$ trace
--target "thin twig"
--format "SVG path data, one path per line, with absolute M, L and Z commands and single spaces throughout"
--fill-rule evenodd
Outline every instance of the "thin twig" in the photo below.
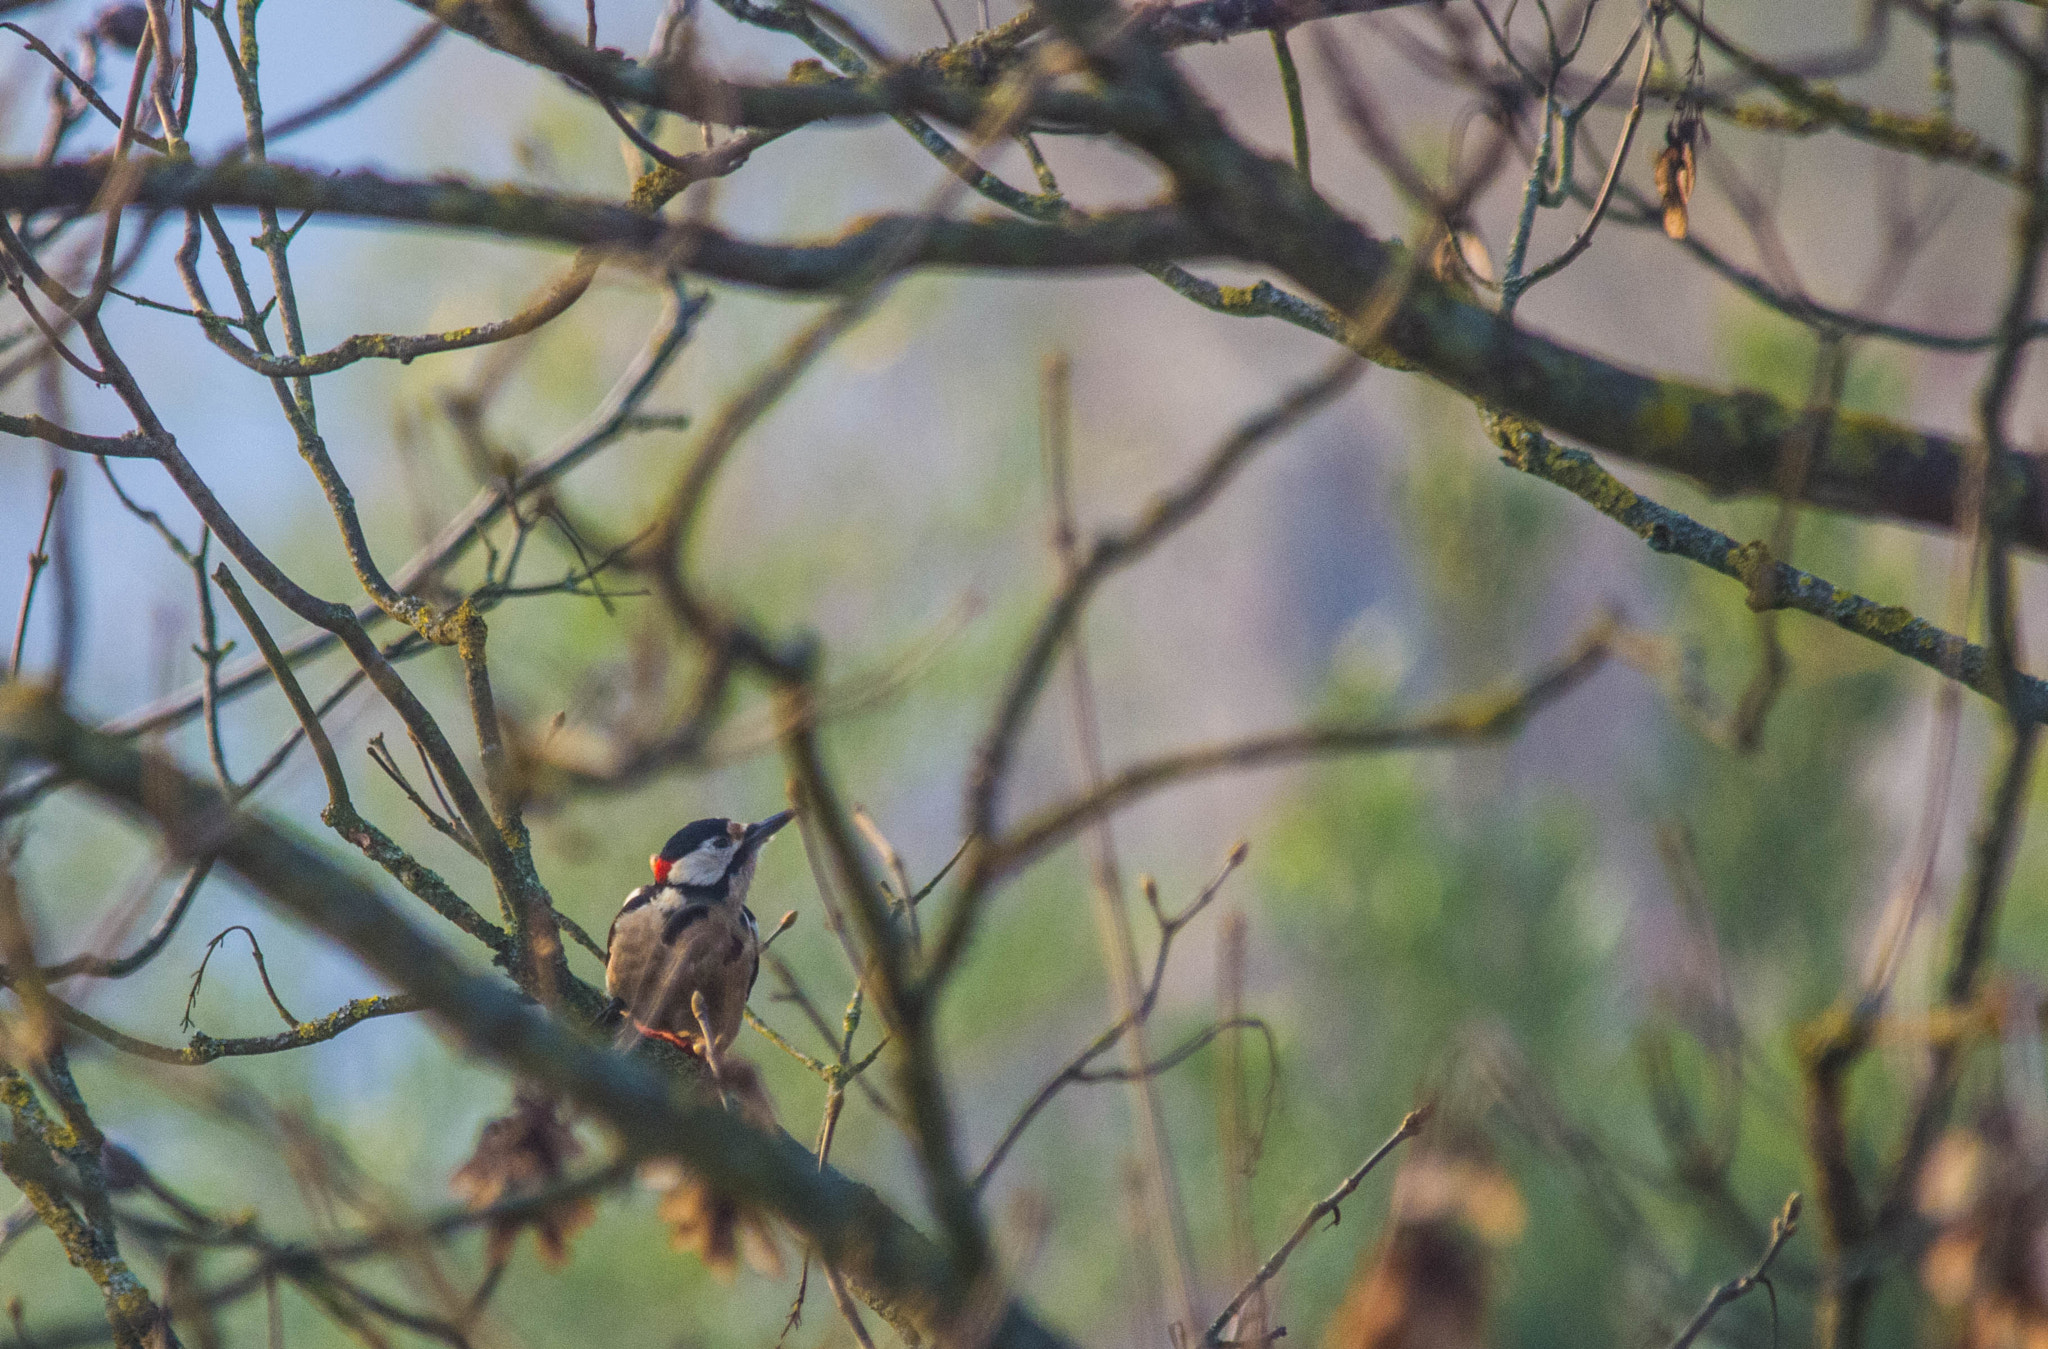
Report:
M 1214 1034 L 1223 1039 L 1216 1072 L 1219 1157 L 1228 1237 L 1228 1257 L 1231 1276 L 1241 1287 L 1249 1282 L 1255 1270 L 1251 1185 L 1263 1139 L 1264 1122 L 1256 1129 L 1249 1127 L 1242 1036 L 1226 1032 L 1242 1023 L 1249 924 L 1241 910 L 1225 916 L 1218 955 L 1218 1026 Z M 1267 1349 L 1270 1320 L 1268 1302 L 1261 1290 L 1248 1299 L 1239 1317 L 1236 1340 L 1252 1349 Z M 1277 1075 L 1269 1065 L 1267 1107 L 1270 1112 Z M 1272 1032 L 1261 1023 L 1257 1023 L 1266 1036 L 1270 1064 L 1274 1054 Z
M 554 916 L 556 924 L 581 946 L 600 961 L 608 960 L 608 951 L 575 921 L 557 911 Z
M 352 812 L 348 786 L 337 755 L 321 721 L 251 602 L 226 564 L 222 563 L 214 570 L 214 580 L 229 600 L 237 615 L 273 672 L 315 754 L 328 787 L 330 809 Z
M 1770 1267 L 1784 1245 L 1796 1231 L 1802 1197 L 1795 1192 L 1788 1199 L 1779 1217 L 1774 1220 L 1767 1246 L 1757 1263 L 1749 1272 L 1714 1289 L 1701 1309 L 1671 1343 L 1668 1349 L 1687 1349 L 1705 1329 L 1722 1307 L 1739 1299 L 1760 1285 L 1771 1295 L 1774 1321 L 1776 1310 L 1775 1290 L 1768 1277 Z
M 902 857 L 863 807 L 855 803 L 850 812 L 854 822 L 896 882 L 896 893 L 894 897 L 900 905 L 907 924 L 913 949 L 921 944 L 913 891 Z
M 317 103 L 268 125 L 264 134 L 266 146 L 350 109 L 403 73 L 428 52 L 447 28 L 439 21 L 430 21 L 419 28 L 388 58 L 356 81 Z M 226 153 L 235 155 L 247 147 L 245 142 Z
M 1217 772 L 1240 771 L 1322 757 L 1414 750 L 1483 742 L 1516 733 L 1534 713 L 1578 686 L 1602 666 L 1611 653 L 1617 624 L 1607 617 L 1589 627 L 1566 653 L 1516 687 L 1448 701 L 1436 711 L 1405 718 L 1348 722 L 1323 722 L 1169 753 L 1125 767 L 1109 776 L 1098 788 L 1039 810 L 986 847 L 979 862 L 985 877 L 1006 876 L 1074 834 L 1096 816 L 1119 809 L 1147 795 Z
M 223 563 L 214 574 L 259 650 L 299 722 L 301 732 L 312 745 L 329 789 L 329 801 L 322 820 L 438 913 L 500 955 L 510 949 L 511 936 L 482 917 L 441 878 L 362 817 L 353 806 L 343 770 L 317 710 L 308 701 L 293 670 L 232 574 Z M 345 685 L 325 705 L 332 707 L 349 685 Z
M 1239 1290 L 1208 1328 L 1204 1341 L 1209 1346 L 1220 1345 L 1224 1329 L 1248 1300 L 1276 1275 L 1294 1251 L 1324 1216 L 1339 1214 L 1341 1205 L 1375 1167 L 1401 1143 L 1419 1132 L 1431 1114 L 1431 1107 L 1424 1106 L 1408 1113 L 1391 1136 L 1328 1196 L 1314 1205 L 1289 1236 L 1260 1267 L 1249 1283 Z
M 403 792 L 406 797 L 437 831 L 455 842 L 473 857 L 479 856 L 476 847 L 461 823 L 444 815 L 423 799 L 406 777 L 392 756 L 382 732 L 369 739 L 365 750 L 374 764 Z M 438 788 L 429 768 L 427 780 Z
M 1160 908 L 1156 887 L 1146 878 L 1142 889 L 1159 931 L 1151 975 L 1134 1011 L 1121 1016 L 1042 1084 L 1011 1122 L 974 1177 L 976 1191 L 985 1189 L 989 1180 L 1035 1118 L 1068 1085 L 1088 1080 L 1089 1065 L 1119 1042 L 1133 1022 L 1134 1014 L 1149 1014 L 1162 989 L 1172 947 L 1178 934 L 1212 902 L 1225 882 L 1248 857 L 1248 846 L 1241 842 L 1232 848 L 1219 873 L 1180 914 L 1168 915 Z
M 541 491 L 601 450 L 616 443 L 628 428 L 632 416 L 673 364 L 710 301 L 707 295 L 688 295 L 679 283 L 642 349 L 587 418 L 520 472 L 513 495 L 519 499 Z M 504 492 L 494 485 L 481 489 L 429 544 L 396 572 L 394 584 L 408 592 L 419 589 L 461 558 L 507 508 Z M 108 731 L 130 734 L 162 729 L 181 723 L 200 710 L 200 692 L 192 687 L 107 724 Z M 223 676 L 221 697 L 234 698 L 273 679 L 272 671 L 260 657 L 252 657 Z M 340 640 L 334 632 L 317 627 L 290 642 L 284 651 L 294 665 L 327 651 Z M 366 624 L 383 616 L 374 605 L 355 610 L 357 620 Z M 125 452 L 117 438 L 105 437 L 115 445 L 104 453 Z
M 190 561 L 199 610 L 200 641 L 192 649 L 202 664 L 202 719 L 209 759 L 225 799 L 236 800 L 243 794 L 235 782 L 227 762 L 219 715 L 218 676 L 219 666 L 235 644 L 231 641 L 223 646 L 219 640 L 216 614 L 206 569 L 211 540 L 211 532 L 202 528 L 199 548 Z
M 1249 1016 L 1235 1016 L 1215 1023 L 1194 1034 L 1166 1054 L 1136 1067 L 1082 1068 L 1071 1076 L 1076 1083 L 1127 1082 L 1143 1077 L 1155 1077 L 1171 1070 L 1211 1043 L 1233 1031 L 1256 1030 L 1265 1037 L 1269 1064 L 1277 1063 L 1277 1047 L 1271 1027 L 1263 1019 Z M 1272 1087 L 1277 1075 L 1270 1072 L 1265 1107 L 1269 1115 L 1272 1104 Z
M 991 877 L 979 854 L 993 846 L 1003 790 L 1017 742 L 1067 638 L 1096 589 L 1111 575 L 1148 555 L 1163 540 L 1198 516 L 1226 487 L 1257 451 L 1345 392 L 1362 372 L 1364 363 L 1348 352 L 1243 422 L 1219 442 L 1193 474 L 1157 499 L 1124 529 L 1104 532 L 1092 541 L 1049 602 L 1012 669 L 990 725 L 975 751 L 968 792 L 966 833 L 974 838 L 964 890 L 933 946 L 930 977 L 942 981 L 960 957 L 976 925 Z
M 1188 1226 L 1155 1074 L 1147 1069 L 1150 1001 L 1141 993 L 1131 920 L 1108 816 L 1097 814 L 1087 830 L 1092 898 L 1101 953 L 1119 1021 L 1126 1029 L 1120 1039 L 1126 1058 L 1139 1183 L 1148 1212 L 1146 1233 L 1171 1312 L 1169 1335 L 1182 1342 L 1198 1322 Z M 1067 584 L 1071 585 L 1080 561 L 1071 477 L 1072 455 L 1071 363 L 1062 351 L 1047 360 L 1042 380 L 1041 445 L 1047 479 L 1053 551 Z M 1077 617 L 1065 645 L 1074 756 L 1086 791 L 1100 790 L 1104 777 L 1100 727 L 1083 626 Z
M 36 542 L 28 557 L 28 570 L 11 650 L 9 673 L 11 678 L 18 678 L 21 671 L 25 641 L 38 580 L 50 560 L 46 546 L 61 494 L 66 482 L 66 472 L 58 467 L 50 475 L 45 507 Z
M 93 955 L 81 955 L 43 969 L 45 979 L 52 981 L 79 976 L 114 979 L 125 977 L 146 965 L 160 953 L 188 911 L 198 892 L 211 872 L 213 858 L 209 856 L 199 860 L 190 867 L 165 911 L 140 945 L 127 956 L 109 959 Z
M 1585 220 L 1567 247 L 1551 260 L 1522 277 L 1512 296 L 1504 279 L 1502 288 L 1503 312 L 1512 311 L 1513 301 L 1536 284 L 1564 269 L 1588 248 L 1611 202 L 1644 110 L 1646 89 L 1654 62 L 1655 42 L 1646 42 L 1641 66 L 1628 113 L 1605 177 Z M 1576 127 L 1575 118 L 1565 129 L 1567 153 Z
M 19 35 L 32 50 L 51 64 L 56 70 L 79 94 L 87 106 L 98 112 L 110 125 L 119 128 L 123 119 L 108 105 L 89 81 L 75 71 L 40 39 L 19 25 L 11 22 L 0 23 L 0 27 Z M 138 142 L 159 153 L 166 152 L 167 146 L 162 140 L 136 132 L 134 137 Z
M 1308 127 L 1299 72 L 1289 46 L 1285 28 L 1274 28 L 1270 34 L 1289 117 L 1294 164 L 1305 182 L 1310 181 L 1310 148 Z

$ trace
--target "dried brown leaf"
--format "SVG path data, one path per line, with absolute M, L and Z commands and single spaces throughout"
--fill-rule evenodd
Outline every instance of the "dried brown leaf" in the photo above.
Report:
M 542 1191 L 561 1179 L 568 1164 L 584 1150 L 549 1099 L 522 1090 L 511 1114 L 486 1122 L 471 1157 L 450 1178 L 450 1190 L 473 1209 L 486 1209 L 502 1201 Z M 591 1199 L 581 1196 L 555 1203 L 527 1216 L 495 1219 L 490 1226 L 487 1257 L 494 1266 L 508 1257 L 521 1227 L 532 1227 L 540 1253 L 550 1265 L 559 1266 L 567 1260 L 570 1239 L 595 1217 Z

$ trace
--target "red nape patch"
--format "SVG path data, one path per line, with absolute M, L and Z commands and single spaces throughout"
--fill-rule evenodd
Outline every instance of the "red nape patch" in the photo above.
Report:
M 666 883 L 667 874 L 671 864 L 656 853 L 649 858 L 654 878 L 656 884 Z

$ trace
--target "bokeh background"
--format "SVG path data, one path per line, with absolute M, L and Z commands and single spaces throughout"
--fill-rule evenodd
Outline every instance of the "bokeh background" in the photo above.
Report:
M 1785 619 L 1793 672 L 1756 755 L 1740 756 L 1709 732 L 1755 669 L 1760 642 L 1739 586 L 1661 556 L 1557 490 L 1496 463 L 1466 402 L 1407 375 L 1374 370 L 1340 402 L 1265 451 L 1215 508 L 1102 594 L 1087 623 L 1109 761 L 1340 711 L 1392 714 L 1517 679 L 1615 605 L 1686 678 L 1612 664 L 1507 744 L 1247 773 L 1160 794 L 1116 819 L 1120 858 L 1183 904 L 1242 837 L 1252 859 L 1177 949 L 1153 1043 L 1169 1046 L 1215 1017 L 1222 922 L 1248 921 L 1247 1009 L 1275 1028 L 1279 1077 L 1251 1199 L 1256 1248 L 1266 1251 L 1431 1088 L 1474 1099 L 1523 1217 L 1497 1226 L 1495 1341 L 1525 1346 L 1660 1342 L 1712 1284 L 1749 1266 L 1757 1248 L 1672 1181 L 1645 1076 L 1668 1056 L 1737 1140 L 1733 1197 L 1763 1218 L 1805 1185 L 1792 1031 L 1851 986 L 1928 815 L 1935 678 L 1813 621 Z M 830 724 L 833 761 L 923 879 L 954 850 L 967 752 L 1053 579 L 1039 447 L 1040 366 L 1054 351 L 1073 360 L 1075 489 L 1083 524 L 1124 520 L 1247 413 L 1326 359 L 1326 343 L 1280 323 L 1204 313 L 1139 273 L 1034 278 L 930 274 L 907 279 L 750 436 L 719 482 L 700 541 L 708 578 L 776 628 L 816 630 L 832 677 L 873 689 Z M 220 1103 L 252 1092 L 352 1159 L 376 1204 L 431 1209 L 508 1088 L 413 1020 L 392 1017 L 295 1054 L 168 1070 L 79 1047 L 80 1080 L 108 1131 L 209 1207 L 257 1210 L 275 1230 L 317 1234 L 353 1215 L 307 1197 L 309 1168 L 255 1108 L 225 1122 Z M 1724 173 L 1772 193 L 1783 249 L 1812 293 L 1850 303 L 1868 282 L 1886 192 L 1953 208 L 1901 287 L 1894 315 L 1956 331 L 1988 325 L 2003 284 L 2004 200 L 1959 170 L 1881 174 L 1875 152 L 1835 137 L 1777 144 L 1716 126 L 1693 219 L 1699 234 L 1747 260 L 1758 248 L 1715 188 Z M 1072 1089 L 1034 1126 L 989 1193 L 1018 1283 L 1051 1321 L 1090 1345 L 1161 1344 L 1161 1296 L 1134 1229 L 1127 1094 L 1109 1084 Z M 631 180 L 616 132 L 549 80 L 450 36 L 385 95 L 272 151 L 295 162 L 527 182 L 618 198 Z M 1031 1090 L 1111 1017 L 1079 849 L 1067 848 L 1002 893 L 945 1016 L 966 1153 L 978 1161 Z M 1658 233 L 1609 223 L 1586 258 L 1523 304 L 1523 321 L 1629 363 L 1805 399 L 1812 341 L 1713 279 Z M 645 1194 L 613 1196 L 559 1273 L 521 1250 L 491 1319 L 506 1344 L 770 1345 L 795 1277 L 719 1283 L 668 1247 Z M 174 315 L 120 307 L 113 329 L 185 450 L 259 542 L 324 596 L 353 591 L 333 527 L 264 386 Z M 322 425 L 389 568 L 466 501 L 478 484 L 440 409 L 500 352 L 357 365 L 318 381 Z M 487 240 L 315 220 L 294 253 L 315 347 L 357 331 L 420 331 L 507 314 L 559 259 Z M 73 696 L 88 713 L 115 717 L 196 677 L 191 579 L 79 460 L 66 496 L 86 623 Z M 560 908 L 597 934 L 667 832 L 699 814 L 765 815 L 783 795 L 761 708 L 743 703 L 709 766 L 536 815 L 536 856 Z M 940 171 L 897 127 L 883 123 L 815 130 L 772 145 L 698 204 L 753 237 L 824 235 L 860 213 L 922 203 Z M 517 716 L 599 722 L 620 704 L 659 624 L 644 598 L 551 598 L 509 605 L 491 618 L 496 678 Z M 46 956 L 147 926 L 164 894 L 143 835 L 63 795 L 33 816 L 19 871 Z M 639 275 L 608 269 L 587 299 L 516 352 L 489 417 L 493 435 L 524 459 L 577 423 L 656 322 L 660 295 Z M 145 976 L 69 993 L 123 1029 L 172 1043 L 205 939 L 233 922 L 256 929 L 282 996 L 302 1015 L 377 990 L 372 978 L 216 880 Z M 274 0 L 262 10 L 266 101 L 277 115 L 311 103 L 397 48 L 418 15 L 388 0 Z M 1950 620 L 1951 543 L 1900 528 L 1807 515 L 1796 560 L 1843 585 Z M 804 303 L 723 289 L 652 406 L 704 418 L 815 311 Z M 1161 1083 L 1206 1309 L 1231 1291 L 1212 1052 Z M 1431 31 L 1426 12 L 1327 23 L 1422 163 L 1441 164 L 1464 99 L 1416 73 L 1386 30 Z M 1852 354 L 1848 403 L 1965 433 L 1978 362 L 1866 343 Z M 1293 1258 L 1276 1289 L 1289 1340 L 1316 1340 L 1386 1210 L 1385 1174 Z M 359 693 L 330 722 L 366 811 L 474 896 L 484 876 L 413 817 L 361 748 L 398 725 Z M 668 481 L 689 434 L 649 432 L 606 452 L 562 489 L 579 515 L 623 525 Z M 1410 212 L 1348 138 L 1301 43 L 1321 190 L 1386 234 L 1412 230 Z M 1288 127 L 1267 44 L 1257 37 L 1183 56 L 1245 136 L 1284 154 Z M 797 847 L 768 853 L 755 909 L 803 915 L 778 947 L 830 1006 L 849 989 Z M 0 1253 L 0 1297 L 21 1296 L 30 1330 L 95 1316 L 94 1289 L 37 1230 Z M 0 442 L 0 595 L 18 593 L 49 466 L 40 446 Z M 1854 38 L 1854 9 L 1715 0 L 1715 19 L 1768 50 L 1824 48 Z M 1068 137 L 1045 142 L 1068 193 L 1087 205 L 1146 200 L 1160 180 L 1129 154 Z M 209 971 L 193 1021 L 215 1036 L 274 1028 L 246 955 L 231 941 Z M 918 1210 L 903 1141 L 854 1095 L 834 1159 Z M 1933 894 L 1944 908 L 1960 870 L 1990 723 L 1969 704 Z M 2020 849 L 2001 962 L 2022 973 L 2048 962 L 2038 829 Z M 0 46 L 0 144 L 25 157 L 40 133 L 43 69 L 9 36 Z M 1031 730 L 1016 809 L 1075 782 L 1061 697 Z M 1614 465 L 1631 483 L 1744 539 L 1769 532 L 1773 506 L 1720 500 Z M 773 74 L 806 52 L 705 12 L 709 51 L 732 68 Z M 925 0 L 862 0 L 858 17 L 899 52 L 942 40 Z M 1847 87 L 1917 108 L 1929 98 L 1918 34 L 1898 32 L 1897 59 Z M 235 703 L 226 752 L 246 768 L 292 724 L 268 692 Z M 751 1031 L 786 1124 L 806 1135 L 823 1090 Z M 323 789 L 302 755 L 258 799 L 312 829 Z M 1962 115 L 2004 135 L 2001 87 L 1961 53 Z M 194 126 L 201 153 L 240 132 L 213 59 Z M 601 0 L 601 41 L 640 51 L 657 5 Z M 123 485 L 192 536 L 197 524 L 149 466 L 116 464 Z M 1702 902 L 1689 905 L 1659 858 L 1659 831 L 1690 833 Z M 1801 1337 L 1813 1246 L 1787 1251 L 1783 1329 Z M 1877 1339 L 1915 1339 L 1935 1312 L 1904 1291 L 1884 1303 Z M 121 430 L 113 398 L 73 380 L 65 391 L 74 425 Z M 167 226 L 131 288 L 180 304 Z M 1881 1119 L 1918 1061 L 1903 1050 L 1870 1071 L 1869 1109 Z M 1924 1005 L 1939 912 L 1907 955 L 1901 1006 Z M 1475 227 L 1499 257 L 1515 200 L 1507 180 L 1480 200 Z M 91 21 L 92 5 L 51 4 L 20 16 L 53 42 Z M 406 668 L 453 715 L 454 659 L 437 653 Z M 287 1292 L 287 1342 L 325 1344 L 340 1333 Z M 1756 1298 L 1718 1323 L 1729 1339 L 1761 1344 L 1769 1309 Z M 817 1292 L 792 1345 L 848 1341 Z M 1715 1035 L 1740 1045 L 1737 1103 L 1716 1100 Z M 483 1259 L 473 1236 L 444 1265 L 466 1287 Z M 1577 227 L 1568 211 L 1538 228 L 1539 257 Z M 801 1040 L 796 1012 L 757 995 L 761 1016 Z M 261 1333 L 260 1303 L 225 1323 L 236 1344 Z M 1634 16 L 1617 7 L 1593 29 L 1610 50 Z M 330 657 L 306 677 L 317 697 L 344 672 Z M 1627 172 L 1647 188 L 1654 124 Z M 1703 1011 L 1724 978 L 1733 1026 Z M 48 660 L 48 623 L 33 629 L 29 664 Z M 193 730 L 170 743 L 203 764 Z

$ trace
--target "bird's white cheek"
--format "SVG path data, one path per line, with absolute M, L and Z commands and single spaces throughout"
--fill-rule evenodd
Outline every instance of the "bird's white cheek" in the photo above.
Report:
M 671 872 L 670 883 L 699 886 L 715 884 L 723 877 L 727 863 L 724 857 L 710 855 L 700 849 L 686 855 Z

